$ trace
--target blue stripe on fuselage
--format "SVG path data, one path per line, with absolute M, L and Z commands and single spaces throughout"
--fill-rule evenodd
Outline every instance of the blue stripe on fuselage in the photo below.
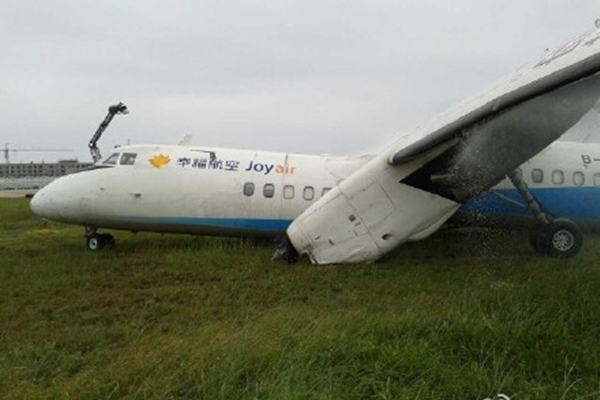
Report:
M 529 189 L 546 210 L 559 217 L 580 220 L 600 220 L 600 188 L 594 187 L 566 187 L 562 188 L 539 188 Z M 527 218 L 533 216 L 527 208 L 524 201 L 516 189 L 494 189 L 470 200 L 461 207 L 460 211 L 471 214 L 498 215 Z
M 559 217 L 580 220 L 600 220 L 600 188 L 592 187 L 570 187 L 568 188 L 535 188 L 530 190 L 547 211 Z M 187 226 L 210 227 L 251 231 L 272 232 L 285 231 L 293 220 L 275 219 L 228 218 L 161 217 L 135 218 L 135 220 L 153 223 Z M 469 214 L 480 214 L 494 216 L 505 216 L 521 218 L 531 218 L 532 214 L 527 208 L 524 201 L 516 189 L 494 189 L 470 200 L 461 207 L 460 211 Z
M 268 219 L 234 218 L 204 218 L 182 217 L 149 217 L 145 218 L 137 218 L 140 220 L 155 223 L 194 226 L 200 226 L 224 228 L 247 230 L 268 231 L 284 231 L 291 224 L 292 220 Z

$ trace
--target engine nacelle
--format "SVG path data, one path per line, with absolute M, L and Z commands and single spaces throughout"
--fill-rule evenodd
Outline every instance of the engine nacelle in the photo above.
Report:
M 401 166 L 391 166 L 387 161 L 388 155 L 383 154 L 374 159 L 336 187 L 314 204 L 295 220 L 287 230 L 288 238 L 298 253 L 308 255 L 313 263 L 318 264 L 369 262 L 377 259 L 406 241 L 423 239 L 435 231 L 459 208 L 460 204 L 451 200 L 400 182 L 405 177 L 438 155 L 445 149 L 441 147 L 427 156 Z

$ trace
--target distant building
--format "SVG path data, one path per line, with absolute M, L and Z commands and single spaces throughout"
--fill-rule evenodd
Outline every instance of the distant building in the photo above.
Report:
M 5 164 L 0 164 L 0 190 L 33 189 L 39 189 L 58 177 L 77 172 L 94 166 L 92 162 L 81 162 L 74 159 L 72 160 L 61 160 L 56 163 L 33 163 Z
M 94 163 L 88 162 L 80 162 L 75 159 L 73 160 L 61 160 L 56 163 L 33 163 L 5 164 L 0 164 L 0 177 L 5 178 L 39 177 L 57 177 L 66 175 L 85 169 L 92 167 Z

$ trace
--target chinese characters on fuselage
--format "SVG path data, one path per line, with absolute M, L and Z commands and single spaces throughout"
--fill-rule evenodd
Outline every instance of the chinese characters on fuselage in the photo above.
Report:
M 192 168 L 204 170 L 240 171 L 240 162 L 236 160 L 227 160 L 204 158 L 181 157 L 177 159 L 177 165 L 184 168 Z M 248 172 L 253 172 L 267 175 L 272 173 L 281 174 L 294 174 L 297 168 L 292 166 L 276 164 L 253 162 L 255 161 L 249 161 L 247 166 L 242 170 Z

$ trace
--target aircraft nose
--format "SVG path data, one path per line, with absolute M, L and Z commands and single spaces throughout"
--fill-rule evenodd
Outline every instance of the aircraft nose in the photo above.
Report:
M 78 174 L 73 174 L 58 178 L 37 192 L 32 199 L 30 203 L 30 207 L 33 213 L 42 217 L 53 220 L 70 223 L 77 223 L 81 217 L 80 206 L 81 197 L 87 193 L 88 186 L 86 177 Z
M 30 207 L 33 213 L 39 216 L 47 218 L 54 218 L 54 210 L 52 197 L 48 194 L 48 186 L 38 191 L 30 201 Z

